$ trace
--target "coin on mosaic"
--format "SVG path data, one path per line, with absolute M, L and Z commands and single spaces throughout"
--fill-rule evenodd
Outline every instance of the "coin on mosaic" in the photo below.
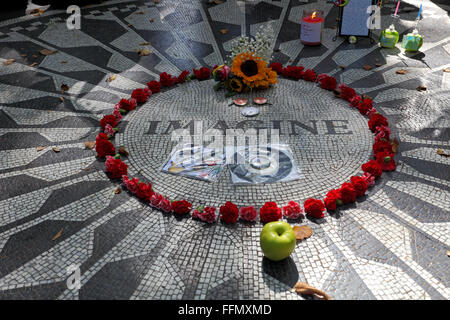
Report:
M 257 98 L 253 98 L 255 99 L 253 100 L 255 104 L 262 105 L 267 103 L 267 99 L 263 97 L 255 97 Z
M 259 109 L 254 107 L 247 107 L 243 109 L 241 113 L 242 113 L 242 115 L 246 117 L 250 117 L 255 116 L 259 114 Z
M 248 100 L 244 98 L 238 98 L 233 101 L 235 105 L 239 106 L 243 106 L 247 104 L 248 102 Z
M 351 36 L 348 38 L 348 42 L 352 44 L 355 44 L 357 42 L 357 38 L 355 36 Z

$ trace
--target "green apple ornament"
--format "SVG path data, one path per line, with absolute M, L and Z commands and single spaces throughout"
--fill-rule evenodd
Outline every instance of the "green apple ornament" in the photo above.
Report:
M 273 261 L 279 261 L 284 259 L 288 257 L 293 251 L 295 247 L 296 243 L 296 237 L 294 232 L 291 226 L 287 222 L 281 221 L 275 221 L 266 224 L 263 228 L 260 235 L 260 245 L 265 257 Z

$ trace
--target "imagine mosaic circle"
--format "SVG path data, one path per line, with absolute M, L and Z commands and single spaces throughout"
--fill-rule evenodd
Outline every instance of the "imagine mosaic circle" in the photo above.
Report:
M 337 188 L 352 176 L 361 173 L 361 164 L 366 162 L 371 157 L 373 136 L 367 126 L 367 120 L 355 109 L 349 107 L 346 101 L 334 97 L 333 93 L 322 89 L 315 84 L 304 81 L 294 81 L 279 79 L 278 84 L 272 89 L 245 95 L 250 100 L 262 94 L 273 104 L 260 107 L 260 113 L 257 117 L 246 118 L 241 115 L 242 108 L 230 105 L 231 99 L 223 97 L 223 92 L 214 92 L 213 87 L 213 80 L 203 81 L 193 81 L 165 92 L 153 95 L 149 101 L 127 115 L 124 119 L 127 124 L 123 132 L 116 135 L 116 145 L 125 145 L 130 153 L 128 160 L 130 176 L 141 175 L 152 184 L 155 191 L 166 195 L 172 199 L 186 199 L 193 202 L 211 205 L 219 205 L 229 200 L 239 205 L 250 205 L 261 206 L 267 201 L 275 201 L 281 205 L 291 200 L 302 202 L 309 197 L 323 198 L 330 189 Z M 190 129 L 191 121 L 203 121 L 204 128 L 235 129 L 263 128 L 280 130 L 280 141 L 288 144 L 303 175 L 301 179 L 290 182 L 245 186 L 232 184 L 229 170 L 224 171 L 217 182 L 211 183 L 168 174 L 160 171 L 177 142 L 171 140 L 173 130 L 177 127 Z

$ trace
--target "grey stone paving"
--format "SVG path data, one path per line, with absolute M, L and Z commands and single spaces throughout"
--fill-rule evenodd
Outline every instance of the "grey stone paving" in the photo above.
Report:
M 109 1 L 82 9 L 82 30 L 70 31 L 65 28 L 66 13 L 52 10 L 39 17 L 22 17 L 0 21 L 0 299 L 303 299 L 291 290 L 296 281 L 304 281 L 327 292 L 333 299 L 450 299 L 450 273 L 448 251 L 450 247 L 450 180 L 449 159 L 436 154 L 438 147 L 450 154 L 449 108 L 450 74 L 442 71 L 450 66 L 450 5 L 444 1 L 423 1 L 423 19 L 419 30 L 425 41 L 420 53 L 413 55 L 383 48 L 362 38 L 355 46 L 340 38 L 332 42 L 337 11 L 328 1 L 270 0 L 253 1 L 227 0 L 217 5 L 198 0 L 161 0 L 156 5 L 151 1 Z M 165 71 L 178 75 L 180 70 L 217 64 L 225 60 L 232 40 L 241 34 L 253 34 L 261 24 L 270 22 L 275 30 L 274 61 L 303 66 L 333 75 L 338 80 L 373 98 L 377 108 L 388 118 L 394 136 L 400 140 L 397 171 L 385 174 L 363 199 L 319 223 L 306 219 L 292 222 L 313 228 L 313 237 L 299 243 L 290 258 L 277 264 L 264 259 L 258 243 L 262 223 L 225 225 L 221 223 L 207 225 L 189 218 L 179 218 L 153 210 L 125 192 L 114 194 L 117 184 L 103 173 L 104 163 L 96 159 L 94 151 L 84 149 L 83 142 L 96 139 L 99 119 L 124 97 Z M 173 198 L 186 198 L 195 204 L 222 205 L 225 201 L 260 206 L 269 199 L 283 206 L 290 200 L 302 202 L 309 197 L 320 197 L 360 171 L 360 165 L 370 157 L 373 137 L 367 127 L 366 118 L 312 83 L 280 79 L 276 87 L 264 93 L 274 105 L 262 107 L 260 115 L 248 122 L 221 92 L 214 92 L 212 80 L 188 83 L 159 93 L 123 119 L 115 144 L 127 146 L 129 173 L 152 182 L 155 190 Z M 280 139 L 290 145 L 304 176 L 300 180 L 259 186 L 233 186 L 227 169 L 214 184 L 165 174 L 159 170 L 174 145 L 169 136 L 174 123 L 188 128 L 195 119 L 208 128 L 280 128 Z M 304 47 L 299 40 L 301 11 L 314 7 L 327 13 L 322 47 Z M 397 30 L 404 34 L 412 30 L 419 1 L 406 0 L 401 2 Z M 73 264 L 81 267 L 81 290 L 67 288 L 67 268 Z M 382 27 L 390 25 L 391 3 L 382 9 Z M 139 57 L 135 50 L 148 40 L 151 55 Z M 54 55 L 42 56 L 40 49 L 58 50 Z M 71 90 L 61 95 L 60 84 L 68 84 Z M 415 90 L 420 84 L 428 87 L 424 93 Z M 406 76 L 395 73 L 398 69 L 408 69 Z M 17 61 L 10 65 L 2 64 L 11 57 Z M 365 64 L 381 66 L 363 70 Z M 116 73 L 114 82 L 104 81 Z M 61 229 L 61 236 L 52 240 Z M 47 149 L 37 151 L 41 144 Z

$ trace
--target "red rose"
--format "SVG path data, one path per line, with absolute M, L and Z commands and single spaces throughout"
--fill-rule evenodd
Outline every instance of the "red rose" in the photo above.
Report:
M 169 87 L 174 85 L 177 81 L 178 80 L 177 77 L 175 77 L 165 72 L 164 72 L 160 74 L 160 85 L 164 87 Z
M 353 107 L 357 107 L 360 103 L 362 99 L 362 97 L 358 95 L 354 96 L 350 101 L 350 105 Z
M 107 139 L 100 139 L 96 141 L 96 145 L 95 146 L 97 154 L 98 157 L 102 158 L 109 155 L 115 155 L 116 151 L 114 145 Z
M 362 167 L 363 172 L 368 173 L 375 177 L 376 178 L 381 176 L 383 171 L 382 168 L 378 162 L 374 160 L 371 160 L 366 163 L 363 164 Z
M 128 111 L 132 111 L 136 106 L 136 100 L 134 99 L 129 100 L 125 99 L 121 99 L 119 103 L 119 108 Z
M 276 62 L 272 62 L 269 66 L 273 71 L 277 72 L 277 74 L 281 74 L 283 67 L 281 63 Z
M 281 70 L 282 75 L 287 78 L 297 79 L 301 79 L 302 78 L 304 74 L 303 69 L 304 71 L 304 67 L 302 66 L 287 66 Z
M 172 211 L 172 205 L 170 201 L 168 199 L 164 198 L 163 199 L 160 204 L 160 209 L 164 212 L 168 213 L 168 212 Z
M 138 88 L 133 91 L 131 97 L 137 101 L 139 103 L 143 103 L 147 101 L 149 95 L 148 94 L 144 89 Z
M 153 92 L 151 93 L 159 93 L 161 89 L 161 85 L 160 82 L 152 80 L 153 81 L 148 82 L 147 84 L 148 88 Z
M 368 125 L 371 131 L 375 133 L 376 127 L 383 126 L 388 126 L 388 122 L 386 118 L 383 115 L 379 114 L 375 113 L 377 114 L 372 115 L 368 122 Z
M 102 132 L 101 132 L 97 135 L 96 140 L 97 144 L 100 140 L 109 140 L 109 137 L 107 136 L 108 135 Z
M 291 219 L 298 219 L 299 217 L 303 217 L 303 211 L 301 207 L 297 202 L 293 201 L 289 201 L 288 205 L 283 207 L 283 213 L 286 218 Z
M 228 200 L 224 205 L 220 207 L 220 219 L 227 223 L 235 223 L 237 220 L 239 216 L 239 210 L 237 206 Z
M 124 163 L 119 159 L 115 159 L 115 158 L 111 156 L 107 156 L 107 158 L 105 164 L 105 171 L 111 174 L 110 175 L 111 179 L 121 178 L 122 176 L 127 174 L 127 165 Z
M 338 207 L 336 206 L 342 205 L 341 194 L 339 189 L 333 189 L 335 190 L 330 190 L 327 194 L 324 200 L 325 205 L 328 211 L 332 211 L 336 209 Z
M 105 130 L 106 125 L 109 124 L 114 128 L 117 126 L 117 121 L 115 116 L 113 115 L 105 115 L 100 121 L 100 125 L 103 131 L 104 130 Z
M 353 186 L 356 192 L 357 197 L 360 197 L 364 195 L 367 190 L 368 186 L 368 185 L 367 181 L 363 178 L 358 176 L 352 176 L 350 179 L 351 183 Z
M 377 162 L 380 166 L 383 171 L 392 171 L 396 169 L 396 165 L 394 159 L 394 154 L 386 151 L 385 151 L 375 154 L 375 157 Z
M 172 202 L 172 209 L 174 212 L 175 213 L 179 215 L 183 215 L 186 214 L 190 212 L 192 207 L 192 204 L 185 200 L 178 200 L 180 201 L 176 201 Z
M 320 75 L 318 78 L 318 82 L 322 88 L 328 90 L 332 90 L 336 89 L 337 85 L 337 83 L 336 79 L 327 75 L 322 76 L 324 77 L 319 77 L 323 75 Z
M 325 208 L 324 204 L 321 200 L 310 198 L 311 199 L 307 199 L 304 203 L 304 208 L 307 215 L 317 218 L 323 218 L 324 216 L 324 212 Z
M 155 208 L 159 209 L 161 207 L 161 203 L 163 199 L 163 196 L 161 194 L 153 193 L 150 197 L 149 202 L 150 200 L 150 205 L 154 207 Z
M 341 197 L 342 202 L 345 204 L 352 203 L 356 201 L 357 194 L 356 191 L 351 183 L 350 183 L 344 182 L 346 183 L 343 183 L 340 189 Z
M 357 107 L 361 115 L 366 115 L 369 110 L 372 109 L 373 105 L 372 100 L 370 99 L 364 99 Z
M 138 185 L 136 192 L 136 196 L 141 199 L 145 201 L 149 201 L 152 194 L 152 185 L 149 183 L 148 185 L 142 182 Z
M 282 216 L 281 208 L 279 208 L 275 202 L 266 202 L 260 210 L 260 220 L 264 223 L 281 220 Z
M 317 76 L 315 71 L 311 70 L 312 69 L 308 69 L 304 72 L 303 77 L 304 80 L 313 82 L 315 81 Z
M 206 67 L 203 67 L 198 70 L 197 69 L 193 69 L 193 73 L 194 73 L 196 79 L 201 80 L 205 80 L 210 78 L 210 69 Z
M 186 70 L 184 70 L 184 72 L 183 70 L 179 76 L 178 75 L 177 82 L 180 83 L 184 83 L 186 79 L 190 72 Z
M 356 93 L 354 89 L 347 86 L 348 85 L 342 84 L 339 87 L 339 88 L 341 91 L 341 95 L 342 99 L 349 101 L 350 101 L 355 97 Z
M 385 140 L 380 140 L 376 142 L 375 142 L 373 146 L 373 150 L 374 154 L 376 154 L 380 152 L 385 151 L 392 153 L 392 147 L 391 143 Z

